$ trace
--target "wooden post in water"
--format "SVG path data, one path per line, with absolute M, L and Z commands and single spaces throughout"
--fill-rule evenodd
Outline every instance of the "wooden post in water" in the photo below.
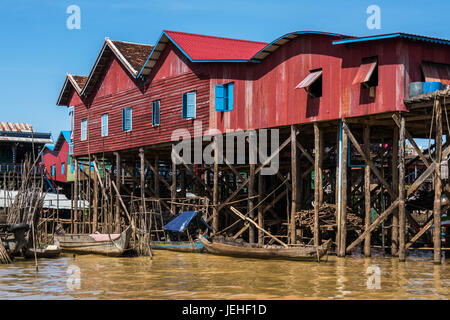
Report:
M 399 183 L 398 167 L 398 163 L 399 157 L 398 158 L 399 146 L 399 129 L 397 125 L 395 125 L 393 131 L 392 157 L 392 189 L 396 189 Z M 398 248 L 399 220 L 398 209 L 394 209 L 392 220 L 391 243 L 391 256 L 398 256 Z
M 253 196 L 255 195 L 254 191 L 255 185 L 255 164 L 250 163 L 249 166 L 249 174 L 248 195 L 248 206 L 249 216 L 253 221 L 255 214 L 253 209 L 254 207 Z M 255 241 L 255 227 L 252 225 L 250 225 L 249 230 L 249 243 L 254 243 Z
M 371 172 L 370 170 L 370 166 L 366 163 L 364 170 L 365 174 L 364 177 L 364 189 L 365 211 L 365 230 L 369 230 L 368 229 L 371 223 L 371 206 L 370 183 L 370 176 Z M 370 128 L 367 124 L 364 128 L 364 144 L 366 153 L 369 158 L 370 156 Z M 371 239 L 371 233 L 369 232 L 365 238 L 364 247 L 364 255 L 369 258 L 371 254 L 371 247 L 370 249 Z
M 289 241 L 292 245 L 296 243 L 296 237 L 295 216 L 298 208 L 297 208 L 299 201 L 299 191 L 298 187 L 299 181 L 298 182 L 299 176 L 299 166 L 298 157 L 299 159 L 297 144 L 297 125 L 291 125 L 291 176 L 292 194 L 292 198 L 291 211 L 289 231 L 290 237 Z
M 120 204 L 119 195 L 116 195 L 115 200 L 115 213 L 114 224 L 115 228 L 114 229 L 116 233 L 120 233 L 120 218 L 121 220 L 120 213 Z M 120 194 L 121 186 L 121 158 L 119 152 L 115 152 L 116 162 L 116 186 Z
M 176 201 L 176 187 L 177 182 L 176 177 L 177 179 L 177 169 L 176 160 L 173 156 L 172 158 L 172 166 L 171 171 L 172 175 L 171 192 L 171 203 L 172 201 L 170 208 L 172 214 L 176 214 L 176 206 L 174 202 Z
M 72 224 L 73 228 L 72 227 L 73 231 L 74 234 L 78 233 L 78 228 L 77 224 L 78 220 L 78 193 L 79 173 L 79 165 L 78 161 L 75 157 L 74 159 L 75 166 L 74 175 L 74 212 Z
M 342 130 L 341 153 L 341 164 L 339 169 L 340 171 L 340 178 L 341 182 L 339 187 L 340 191 L 341 198 L 340 211 L 339 223 L 338 228 L 341 230 L 338 230 L 339 234 L 338 255 L 340 257 L 344 257 L 346 253 L 346 240 L 347 230 L 346 226 L 347 214 L 347 177 L 348 155 L 348 136 L 345 130 Z
M 213 232 L 217 232 L 219 229 L 219 215 L 218 200 L 219 196 L 218 179 L 218 173 L 219 169 L 218 166 L 219 158 L 218 147 L 216 137 L 214 137 L 214 141 L 213 145 L 214 149 L 214 155 L 213 176 L 213 215 L 212 224 Z
M 98 176 L 95 171 L 94 173 L 93 180 L 93 212 L 92 223 L 93 221 L 92 228 L 92 232 L 94 233 L 97 231 L 98 227 L 98 187 L 99 181 Z M 98 157 L 94 156 L 94 162 L 97 162 L 97 158 Z
M 436 120 L 436 124 L 435 157 L 437 166 L 435 176 L 435 186 L 434 205 L 433 212 L 434 228 L 433 232 L 434 252 L 434 264 L 441 264 L 441 195 L 442 191 L 441 172 L 442 150 L 442 114 L 441 105 L 439 99 L 436 99 L 435 104 Z
M 261 229 L 265 229 L 264 228 L 264 217 L 263 206 L 259 204 L 258 208 L 258 225 L 260 229 L 258 229 L 258 244 L 263 245 L 264 243 L 264 234 Z M 261 171 L 258 176 L 258 203 L 262 202 L 262 196 L 264 191 L 263 188 L 263 177 L 261 173 Z
M 398 252 L 399 256 L 399 262 L 406 262 L 406 249 L 405 247 L 406 243 L 405 239 L 406 235 L 406 229 L 405 194 L 405 130 L 406 132 L 405 123 L 405 117 L 401 113 L 400 118 L 400 143 L 399 166 L 399 182 L 398 186 L 399 190 L 398 194 L 399 204 L 398 210 L 399 218 L 399 248 Z
M 140 148 L 139 150 L 140 164 L 140 182 L 141 196 L 141 200 L 142 214 L 139 215 L 141 219 L 142 216 L 146 217 L 146 212 L 145 193 L 145 157 L 144 148 Z M 140 227 L 142 228 L 142 224 Z
M 320 187 L 321 183 L 320 182 L 321 178 L 320 159 L 320 129 L 318 123 L 314 121 L 314 143 L 315 147 L 314 160 L 314 243 L 316 246 L 320 245 L 319 232 L 319 219 L 320 197 Z

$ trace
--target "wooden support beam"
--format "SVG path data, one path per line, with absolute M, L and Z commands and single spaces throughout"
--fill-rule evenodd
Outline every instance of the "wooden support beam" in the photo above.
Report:
M 176 199 L 176 193 L 177 179 L 176 181 L 177 175 L 177 167 L 176 163 L 173 158 L 171 164 L 172 164 L 171 171 L 171 177 L 172 182 L 170 190 L 171 190 L 171 202 L 172 200 L 171 207 L 171 214 L 176 214 L 176 207 L 174 203 L 175 203 Z M 177 153 L 172 153 L 172 155 L 175 154 Z
M 399 217 L 399 248 L 398 252 L 399 256 L 399 261 L 404 262 L 406 259 L 406 255 L 405 240 L 406 234 L 405 197 L 405 133 L 406 130 L 405 125 L 405 117 L 401 114 L 400 121 L 400 133 L 399 131 L 400 139 L 399 167 L 399 181 L 398 188 L 399 210 L 398 209 Z
M 370 158 L 362 149 L 360 145 L 348 127 L 344 118 L 343 123 L 343 128 L 345 132 L 346 132 L 352 143 L 357 150 L 358 152 L 364 160 L 369 166 L 378 179 L 384 186 L 393 198 L 397 198 L 397 194 L 386 181 L 381 173 L 376 167 L 372 160 Z
M 98 188 L 99 182 L 98 175 L 96 174 L 94 174 L 93 181 L 93 215 L 92 219 L 93 225 L 92 224 L 93 229 L 92 231 L 94 234 L 97 230 L 98 226 Z M 95 162 L 96 158 L 94 155 L 94 160 Z
M 264 233 L 260 230 L 265 228 L 264 227 L 264 216 L 263 207 L 259 205 L 257 213 L 258 223 L 258 224 L 261 229 L 258 229 L 258 244 L 263 245 L 264 243 Z M 262 196 L 264 192 L 263 177 L 260 172 L 258 179 L 258 202 L 259 204 L 262 200 Z
M 398 186 L 399 180 L 398 166 L 399 160 L 399 128 L 394 126 L 393 131 L 392 154 L 392 162 L 391 166 L 392 174 L 392 188 L 394 189 Z M 399 224 L 399 220 L 398 209 L 395 209 L 393 213 L 392 219 L 391 238 L 391 256 L 398 256 L 398 244 Z
M 79 166 L 78 159 L 74 157 L 74 163 L 75 167 L 74 174 L 74 206 L 73 227 L 72 229 L 74 234 L 78 233 L 78 205 L 79 199 L 78 195 L 79 177 Z
M 213 224 L 212 222 L 213 231 L 216 232 L 219 230 L 219 213 L 220 209 L 218 205 L 219 199 L 219 152 L 218 148 L 217 139 L 215 136 L 213 142 L 214 154 L 213 177 Z
M 406 249 L 408 250 L 415 242 L 416 241 L 428 230 L 429 230 L 432 225 L 433 225 L 434 221 L 435 220 L 431 219 L 421 228 L 421 230 L 406 244 Z
M 111 180 L 111 184 L 116 193 L 117 198 L 119 199 L 119 203 L 120 203 L 124 211 L 129 223 L 131 224 L 134 233 L 136 229 L 134 221 L 131 217 L 125 205 L 118 189 L 114 181 Z M 119 227 L 119 234 L 120 232 L 120 225 Z M 120 212 L 119 213 L 120 215 Z
M 415 151 L 426 166 L 428 167 L 430 166 L 430 162 L 428 160 L 424 155 L 421 150 L 416 143 L 414 139 L 405 127 L 405 134 L 407 139 L 409 140 L 413 147 Z M 392 117 L 395 122 L 400 129 L 401 126 L 401 122 L 400 118 L 397 114 L 393 114 Z
M 320 182 L 321 178 L 320 161 L 320 129 L 318 123 L 314 121 L 314 140 L 315 150 L 314 155 L 315 153 L 314 162 L 314 225 L 313 229 L 314 239 L 314 243 L 317 247 L 320 245 L 319 232 L 319 219 L 320 197 Z
M 252 221 L 255 217 L 255 214 L 253 209 L 254 205 L 253 198 L 255 194 L 254 192 L 255 184 L 255 164 L 250 163 L 249 168 L 249 174 L 248 195 L 248 206 L 249 216 Z M 253 225 L 251 225 L 249 229 L 249 243 L 254 243 L 255 241 L 255 229 Z
M 119 152 L 115 152 L 116 162 L 116 186 L 120 191 L 121 183 L 121 168 L 122 170 L 121 163 L 121 158 Z M 115 233 L 120 233 L 120 201 L 119 197 L 120 193 L 119 194 L 116 198 L 115 207 Z
M 299 202 L 299 192 L 298 188 L 299 172 L 299 167 L 297 143 L 298 143 L 297 138 L 297 129 L 296 125 L 291 125 L 291 175 L 292 197 L 291 210 L 289 230 L 289 243 L 294 244 L 296 243 L 296 229 L 295 218 L 297 210 L 297 206 Z
M 345 250 L 346 246 L 347 226 L 346 224 L 347 220 L 347 180 L 348 158 L 348 133 L 346 130 L 342 130 L 341 154 L 340 175 L 340 185 L 338 186 L 340 190 L 340 203 L 338 203 L 339 208 L 338 231 L 339 235 L 339 239 L 337 253 L 338 257 L 344 257 L 346 252 Z M 345 128 L 345 123 L 343 123 L 343 127 Z
M 230 206 L 231 211 L 237 215 L 239 217 L 245 221 L 247 221 L 255 226 L 257 229 L 262 231 L 262 232 L 270 237 L 285 247 L 288 247 L 288 245 L 271 234 L 264 229 L 261 228 L 255 223 L 256 222 L 245 216 L 235 208 L 232 206 Z
M 365 214 L 365 230 L 368 230 L 371 220 L 371 206 L 370 183 L 370 177 L 371 173 L 370 168 L 366 163 L 364 170 L 364 192 Z M 365 150 L 366 154 L 370 155 L 370 127 L 366 124 L 364 127 L 364 134 L 363 132 Z M 370 249 L 371 241 L 371 233 L 369 232 L 366 236 L 364 242 L 364 254 L 367 258 L 371 256 L 371 247 Z
M 434 227 L 433 237 L 434 247 L 434 264 L 441 264 L 441 197 L 442 189 L 441 172 L 442 150 L 442 114 L 441 105 L 439 99 L 436 99 L 435 102 L 436 126 L 436 135 L 435 142 L 436 146 L 435 153 L 436 164 L 435 181 L 434 186 L 435 188 L 433 213 Z
M 383 213 L 379 215 L 371 225 L 352 243 L 347 247 L 346 252 L 349 253 L 355 247 L 363 241 L 368 233 L 370 233 L 378 227 L 393 211 L 393 210 L 399 206 L 399 202 L 397 198 Z
M 141 199 L 141 203 L 142 213 L 141 218 L 143 214 L 144 218 L 145 217 L 146 213 L 145 192 L 145 157 L 144 148 L 140 148 L 139 150 L 140 164 L 140 181 Z

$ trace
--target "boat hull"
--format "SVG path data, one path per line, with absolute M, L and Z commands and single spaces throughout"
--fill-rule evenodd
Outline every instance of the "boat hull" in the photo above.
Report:
M 330 240 L 318 247 L 291 247 L 273 246 L 251 247 L 241 246 L 228 243 L 216 242 L 211 242 L 201 236 L 199 238 L 206 251 L 212 254 L 245 258 L 270 259 L 276 259 L 302 261 L 319 261 L 325 255 L 331 244 Z
M 63 252 L 68 252 L 82 254 L 97 254 L 109 256 L 121 256 L 129 246 L 129 242 L 131 235 L 132 229 L 129 227 L 121 233 L 119 237 L 115 240 L 110 236 L 108 240 L 100 241 L 96 241 L 89 235 L 60 235 L 54 237 L 58 242 Z
M 151 241 L 150 245 L 152 249 L 157 250 L 166 250 L 180 252 L 190 252 L 199 253 L 203 251 L 203 246 L 199 240 L 194 241 L 196 242 L 188 241 Z

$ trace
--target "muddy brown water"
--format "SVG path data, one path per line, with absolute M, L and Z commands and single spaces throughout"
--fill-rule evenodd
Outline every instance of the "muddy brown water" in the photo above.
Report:
M 115 258 L 90 255 L 75 256 L 66 254 L 59 258 L 39 260 L 39 270 L 36 274 L 34 261 L 18 261 L 10 265 L 0 265 L 0 299 L 7 299 L 449 299 L 450 275 L 450 260 L 446 259 L 442 265 L 433 265 L 431 253 L 418 253 L 411 257 L 404 263 L 399 263 L 397 258 L 351 256 L 344 259 L 330 256 L 326 263 L 247 259 L 224 257 L 205 254 L 183 253 L 164 251 L 155 251 L 153 261 L 146 257 L 127 257 Z

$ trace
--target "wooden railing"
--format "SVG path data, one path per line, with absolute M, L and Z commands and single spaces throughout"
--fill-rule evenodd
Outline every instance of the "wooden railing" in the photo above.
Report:
M 0 174 L 9 174 L 7 173 L 16 174 L 22 174 L 24 167 L 23 163 L 0 163 Z M 40 175 L 41 173 L 45 172 L 45 167 L 43 166 L 38 165 L 33 168 L 33 170 L 32 174 Z

